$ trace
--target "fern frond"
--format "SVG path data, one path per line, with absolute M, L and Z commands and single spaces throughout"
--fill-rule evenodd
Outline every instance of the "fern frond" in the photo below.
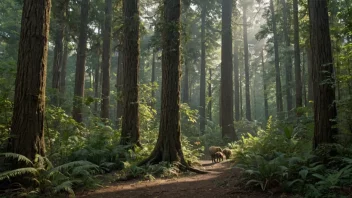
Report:
M 47 157 L 43 157 L 43 156 L 37 154 L 35 158 L 35 166 L 36 164 L 39 168 L 41 166 L 48 170 L 53 168 L 53 166 L 49 159 Z
M 50 170 L 49 172 L 53 172 L 57 171 L 61 172 L 62 171 L 66 171 L 70 169 L 78 166 L 93 165 L 94 165 L 93 163 L 86 161 L 72 161 L 74 162 L 70 162 L 56 167 Z
M 24 162 L 27 165 L 33 166 L 33 165 L 32 161 L 23 155 L 15 153 L 0 153 L 0 156 L 4 156 L 6 158 L 10 158 L 15 159 L 20 162 Z
M 72 172 L 73 175 L 76 175 L 83 171 L 87 171 L 89 173 L 95 173 L 100 171 L 100 170 L 99 166 L 98 166 L 94 164 L 92 164 L 88 165 L 78 166 L 73 169 Z
M 4 172 L 0 174 L 0 181 L 14 177 L 26 174 L 30 174 L 34 175 L 38 174 L 38 170 L 34 168 L 28 167 L 26 168 L 21 168 L 9 171 Z
M 75 195 L 73 189 L 72 190 L 73 182 L 71 181 L 66 181 L 64 182 L 59 185 L 55 187 L 54 187 L 53 191 L 54 189 L 54 193 L 65 192 L 69 193 L 69 194 L 74 196 Z

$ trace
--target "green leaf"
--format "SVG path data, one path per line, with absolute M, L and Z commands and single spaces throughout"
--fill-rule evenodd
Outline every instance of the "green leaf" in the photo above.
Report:
M 306 180 L 307 174 L 308 176 L 309 171 L 305 169 L 304 169 L 300 171 L 299 174 L 303 180 Z
M 26 165 L 33 166 L 33 165 L 32 161 L 23 155 L 14 153 L 0 153 L 0 156 L 5 156 L 5 158 L 10 158 L 15 159 L 20 162 L 24 162 Z
M 26 174 L 30 174 L 34 175 L 38 174 L 38 170 L 34 168 L 28 167 L 26 168 L 21 168 L 9 171 L 4 172 L 0 174 L 0 181 L 11 178 L 18 176 L 24 175 Z
M 311 175 L 319 179 L 324 180 L 325 180 L 325 177 L 323 175 L 319 174 L 315 174 L 317 173 Z

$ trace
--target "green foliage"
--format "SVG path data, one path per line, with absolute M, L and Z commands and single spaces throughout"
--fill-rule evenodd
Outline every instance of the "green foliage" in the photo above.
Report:
M 179 170 L 175 165 L 165 162 L 160 162 L 162 163 L 152 165 L 142 166 L 144 167 L 139 167 L 135 165 L 130 165 L 126 167 L 125 173 L 127 177 L 136 178 L 140 178 L 148 180 L 153 180 L 157 177 L 162 178 L 169 178 L 173 177 L 178 176 L 179 172 Z
M 1 155 L 14 160 L 13 163 L 22 162 L 26 162 L 24 163 L 31 166 L 29 167 L 10 169 L 1 173 L 0 174 L 0 182 L 8 181 L 10 187 L 12 183 L 18 183 L 23 187 L 20 192 L 16 192 L 15 196 L 24 195 L 51 195 L 63 193 L 67 193 L 70 195 L 74 195 L 73 187 L 87 187 L 91 188 L 99 185 L 93 175 L 103 172 L 102 171 L 99 166 L 87 161 L 74 161 L 55 167 L 53 167 L 50 161 L 46 158 L 37 155 L 34 161 L 31 161 L 24 156 L 12 153 L 2 153 Z
M 345 194 L 351 192 L 346 192 L 344 186 L 352 186 L 352 158 L 352 149 L 348 147 L 337 144 L 323 145 L 313 152 L 310 152 L 311 148 L 310 140 L 312 131 L 310 122 L 305 122 L 306 118 L 300 118 L 295 126 L 284 124 L 281 122 L 274 122 L 269 118 L 266 130 L 258 131 L 258 135 L 254 136 L 249 133 L 247 137 L 243 136 L 236 144 L 232 144 L 235 160 L 238 165 L 235 166 L 244 170 L 242 180 L 248 186 L 258 186 L 263 190 L 271 190 L 278 187 L 282 191 L 291 192 L 305 195 L 305 197 L 334 197 L 338 194 Z

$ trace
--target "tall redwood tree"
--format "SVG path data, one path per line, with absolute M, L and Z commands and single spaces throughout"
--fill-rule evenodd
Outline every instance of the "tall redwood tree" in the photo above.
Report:
M 234 140 L 237 138 L 235 133 L 233 121 L 233 91 L 232 86 L 233 88 L 232 69 L 233 65 L 232 64 L 232 29 L 231 25 L 232 11 L 232 0 L 222 0 L 222 37 L 221 41 L 222 45 L 221 50 L 221 92 L 220 101 L 221 99 L 220 105 L 221 119 L 220 119 L 222 130 L 222 134 L 223 138 L 229 138 L 230 140 Z
M 313 85 L 314 107 L 314 118 L 315 122 L 314 133 L 314 148 L 323 143 L 330 143 L 334 142 L 333 135 L 337 133 L 337 129 L 333 127 L 337 114 L 335 99 L 335 96 L 333 62 L 329 25 L 328 4 L 327 0 L 309 0 L 308 2 L 310 23 L 310 40 L 312 60 L 312 75 Z
M 21 154 L 34 161 L 36 154 L 45 156 L 44 127 L 45 97 L 47 62 L 50 15 L 51 0 L 25 0 L 23 6 L 18 56 L 14 102 L 14 106 L 11 130 L 8 148 L 9 152 Z
M 120 144 L 124 145 L 131 144 L 141 146 L 140 142 L 139 121 L 139 114 L 138 110 L 139 106 L 139 95 L 138 91 L 139 89 L 138 85 L 139 73 L 139 50 L 140 46 L 139 39 L 140 35 L 139 28 L 140 23 L 139 14 L 139 0 L 123 0 L 123 9 L 124 19 L 123 34 L 124 38 L 123 43 L 123 90 L 122 95 L 123 99 L 123 103 L 122 128 Z

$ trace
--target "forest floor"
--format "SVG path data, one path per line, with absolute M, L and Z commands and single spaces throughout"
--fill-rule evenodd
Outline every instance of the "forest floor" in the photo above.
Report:
M 250 198 L 283 197 L 292 197 L 281 193 L 276 194 L 272 194 L 259 191 L 254 191 L 243 187 L 243 185 L 239 185 L 241 170 L 233 168 L 231 162 L 226 161 L 221 163 L 213 163 L 209 160 L 202 160 L 201 163 L 204 171 L 205 170 L 210 172 L 207 174 L 190 174 L 168 179 L 157 179 L 150 181 L 146 181 L 134 180 L 122 182 L 115 182 L 107 184 L 104 187 L 92 192 L 79 193 L 77 197 L 88 198 L 137 198 L 141 197 L 146 198 L 193 198 L 213 198 L 217 197 L 222 198 L 232 197 L 239 198 Z

